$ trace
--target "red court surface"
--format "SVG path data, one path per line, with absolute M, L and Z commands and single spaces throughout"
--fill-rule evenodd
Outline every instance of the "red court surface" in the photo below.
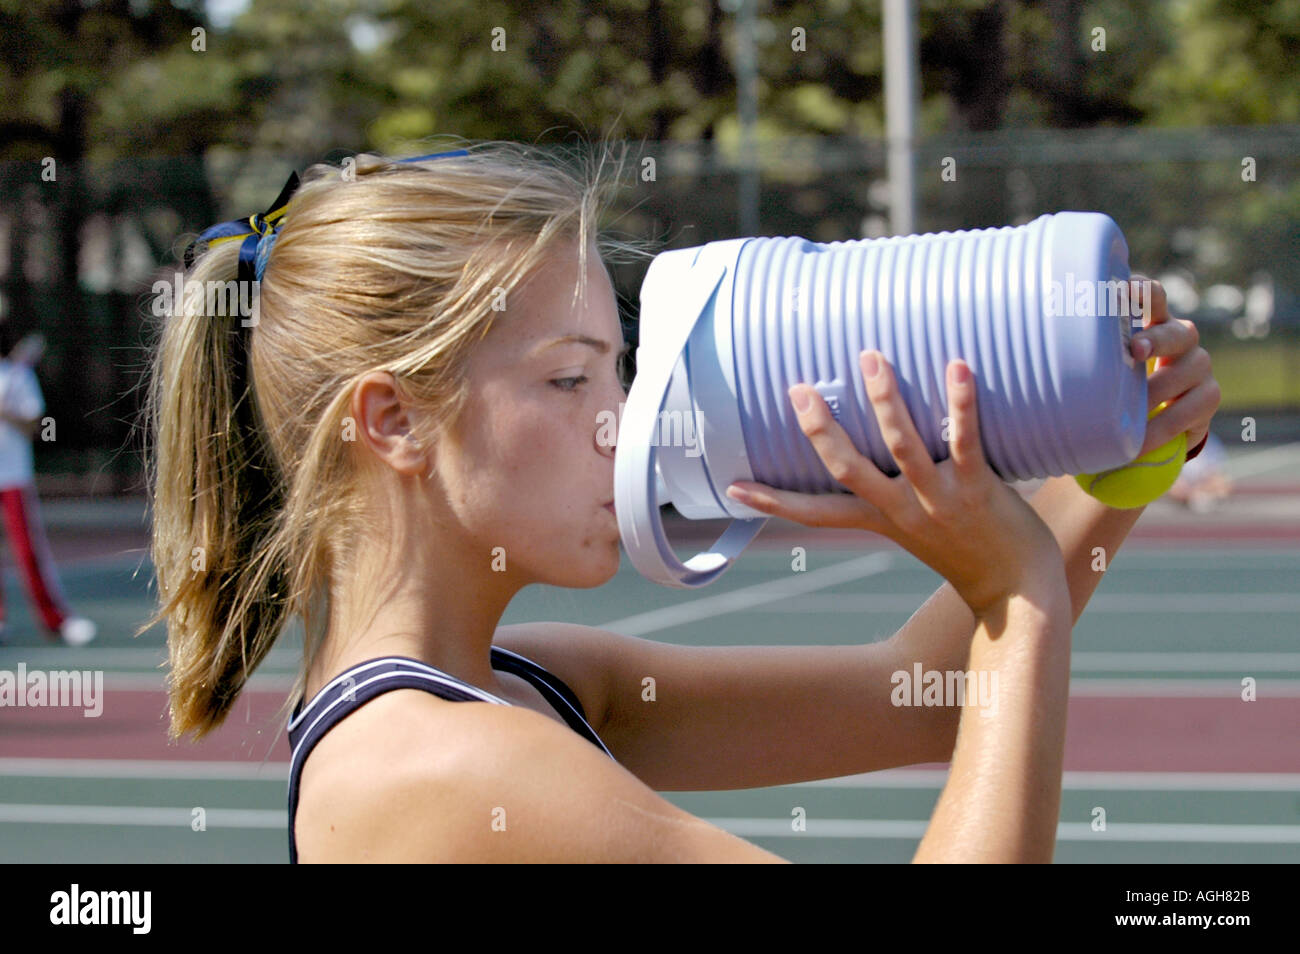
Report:
M 1295 732 L 1300 725 L 1300 697 L 1265 698 L 1249 703 L 1230 698 L 1077 697 L 1070 701 L 1065 768 L 1074 771 L 1264 772 L 1300 772 L 1300 749 Z M 165 699 L 161 691 L 106 689 L 103 715 L 88 719 L 76 708 L 14 708 L 7 710 L 4 735 L 0 737 L 0 758 L 32 758 L 248 761 L 288 762 L 289 748 L 283 731 L 278 731 L 277 712 L 285 698 L 279 691 L 245 690 L 228 722 L 202 743 L 167 743 L 165 728 Z

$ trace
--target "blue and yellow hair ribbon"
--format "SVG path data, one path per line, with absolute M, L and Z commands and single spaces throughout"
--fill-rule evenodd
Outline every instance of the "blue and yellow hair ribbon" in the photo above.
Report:
M 244 218 L 221 223 L 204 230 L 184 252 L 184 266 L 189 269 L 199 247 L 209 248 L 229 241 L 240 240 L 238 275 L 239 281 L 260 281 L 264 272 L 267 260 L 293 195 L 301 181 L 295 171 L 289 177 L 277 198 L 266 211 Z M 467 150 L 462 149 L 396 160 L 405 163 L 469 155 Z

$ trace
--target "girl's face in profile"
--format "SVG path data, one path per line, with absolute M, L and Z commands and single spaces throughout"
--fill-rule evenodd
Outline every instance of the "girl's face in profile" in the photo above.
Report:
M 571 587 L 595 587 L 612 578 L 619 566 L 619 530 L 612 509 L 614 494 L 614 447 L 609 438 L 626 393 L 618 376 L 624 347 L 613 286 L 594 247 L 588 247 L 585 295 L 573 299 L 580 272 L 576 244 L 565 248 L 508 297 L 504 312 L 470 359 L 468 403 L 438 463 L 452 510 L 482 548 L 485 567 L 496 547 L 502 547 L 506 573 L 534 582 Z

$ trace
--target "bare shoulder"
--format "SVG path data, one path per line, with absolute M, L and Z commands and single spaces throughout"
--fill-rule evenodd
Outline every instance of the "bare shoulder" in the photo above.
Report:
M 775 856 L 675 807 L 575 732 L 525 707 L 447 701 L 418 690 L 393 690 L 358 708 L 325 736 L 303 765 L 295 830 L 300 859 L 305 862 L 379 861 L 383 862 L 780 861 Z
M 588 722 L 599 735 L 608 717 L 612 668 L 617 656 L 620 636 L 595 627 L 563 622 L 532 622 L 500 626 L 495 633 L 494 644 L 525 657 L 549 670 L 565 682 L 582 702 Z

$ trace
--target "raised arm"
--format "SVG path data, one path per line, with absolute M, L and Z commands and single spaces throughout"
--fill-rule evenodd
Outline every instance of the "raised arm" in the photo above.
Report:
M 965 704 L 950 776 L 917 860 L 1050 860 L 1059 801 L 1069 669 L 1070 600 L 1061 550 L 1053 532 L 1019 494 L 995 476 L 982 453 L 971 373 L 962 361 L 949 363 L 946 392 L 954 426 L 949 459 L 937 464 L 930 459 L 903 402 L 892 370 L 881 355 L 863 355 L 863 372 L 881 433 L 901 473 L 891 480 L 856 450 L 818 395 L 803 386 L 791 390 L 802 428 L 832 475 L 853 495 L 805 495 L 754 485 L 733 486 L 728 492 L 759 509 L 814 526 L 860 527 L 890 537 L 946 578 L 978 627 L 958 670 L 987 670 L 998 677 L 992 707 Z M 987 814 L 1000 804 L 1003 810 L 996 821 Z
M 1048 862 L 1052 859 L 1059 816 L 1069 677 L 1070 636 L 1068 594 L 1062 577 L 1055 583 L 1046 578 L 1028 584 L 998 604 L 978 621 L 969 654 L 969 670 L 997 674 L 992 709 L 963 705 L 949 777 L 913 861 L 920 862 Z
M 1189 450 L 1203 442 L 1220 400 L 1220 388 L 1213 375 L 1210 355 L 1199 344 L 1199 335 L 1192 321 L 1170 317 L 1164 291 L 1158 282 L 1136 284 L 1139 297 L 1150 290 L 1150 302 L 1137 298 L 1150 311 L 1148 325 L 1132 341 L 1135 359 L 1154 359 L 1157 366 L 1148 378 L 1148 411 L 1167 401 L 1174 402 L 1150 422 L 1140 455 L 1162 445 L 1181 432 L 1187 433 Z M 1113 510 L 1085 493 L 1071 476 L 1048 478 L 1028 501 L 1051 530 L 1063 554 L 1071 602 L 1072 621 L 1077 622 L 1118 551 L 1145 509 Z M 921 661 L 926 668 L 942 669 L 963 667 L 970 650 L 976 619 L 951 584 L 945 582 L 893 637 L 905 656 Z M 957 725 L 956 712 L 937 707 L 917 714 L 932 721 L 926 732 L 939 733 L 942 747 L 951 752 Z

